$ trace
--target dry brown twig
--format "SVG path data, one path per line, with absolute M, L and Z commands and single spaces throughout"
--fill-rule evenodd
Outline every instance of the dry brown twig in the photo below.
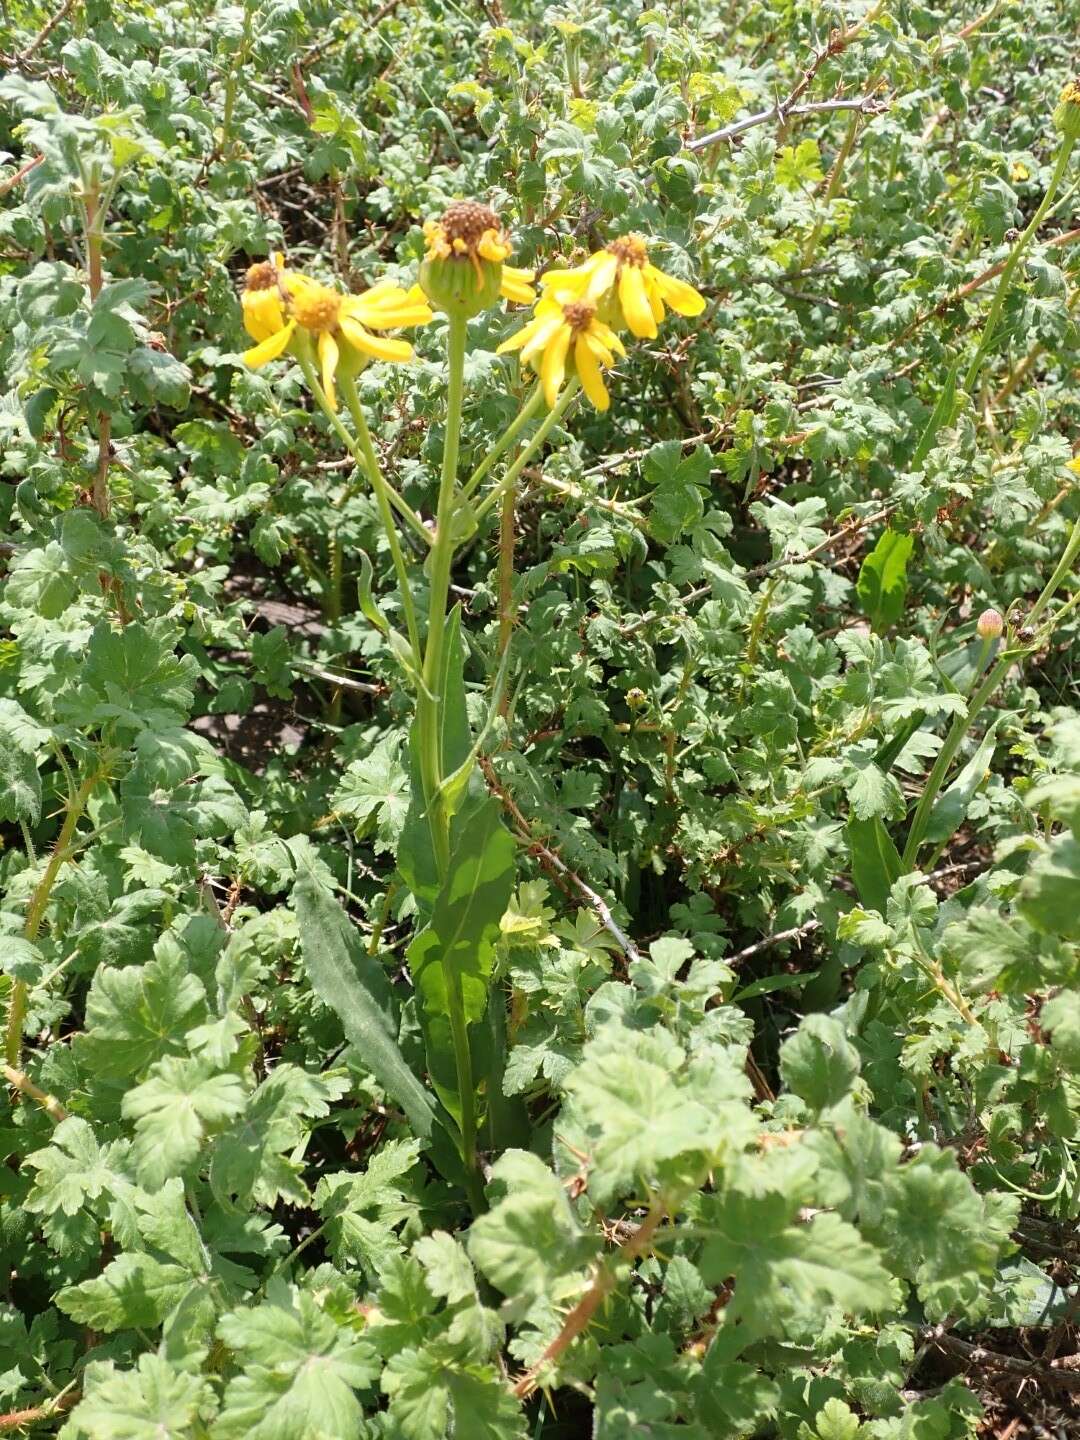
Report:
M 1071 1391 L 1080 1391 L 1080 1357 L 1068 1356 L 1048 1363 L 1007 1355 L 961 1339 L 946 1332 L 944 1326 L 938 1325 L 923 1333 L 923 1338 L 931 1344 L 971 1365 L 1024 1379 L 1031 1379 L 1060 1386 Z

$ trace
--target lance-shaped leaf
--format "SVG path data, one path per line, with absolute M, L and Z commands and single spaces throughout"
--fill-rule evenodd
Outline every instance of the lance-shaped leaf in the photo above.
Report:
M 853 814 L 848 820 L 846 832 L 850 850 L 852 879 L 863 904 L 884 914 L 891 886 L 902 872 L 903 866 L 895 845 L 879 817 L 858 820 Z
M 879 633 L 887 629 L 899 619 L 907 592 L 907 564 L 914 546 L 913 536 L 887 528 L 862 564 L 857 584 L 857 595 L 875 631 Z
M 307 975 L 317 995 L 338 1016 L 346 1037 L 379 1083 L 403 1109 L 418 1136 L 429 1139 L 436 1120 L 435 1101 L 405 1061 L 397 1042 L 397 1011 L 390 983 L 377 959 L 367 953 L 339 903 L 313 872 L 302 872 L 293 890 L 302 950 Z
M 990 727 L 971 759 L 961 770 L 952 784 L 941 794 L 931 812 L 923 842 L 943 844 L 949 840 L 963 822 L 974 797 L 986 778 L 997 743 L 997 732 L 1005 716 L 1000 716 Z
M 485 1012 L 500 919 L 509 901 L 514 877 L 514 843 L 500 821 L 498 802 L 490 797 L 466 815 L 453 837 L 450 872 L 434 903 L 429 923 L 411 943 L 407 954 L 412 978 L 421 1000 L 430 1071 L 448 1108 L 456 1112 L 456 1076 L 449 1020 L 452 988 L 460 987 L 465 1020 L 468 1025 L 481 1020 Z

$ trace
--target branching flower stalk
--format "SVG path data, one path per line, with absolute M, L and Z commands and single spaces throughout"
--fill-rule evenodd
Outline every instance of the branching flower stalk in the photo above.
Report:
M 309 390 L 339 440 L 371 485 L 401 595 L 407 638 L 394 635 L 373 606 L 364 609 L 381 626 L 416 695 L 415 745 L 426 824 L 440 894 L 449 896 L 455 872 L 452 790 L 461 782 L 460 758 L 445 754 L 450 584 L 456 553 L 496 507 L 502 507 L 502 529 L 512 534 L 515 487 L 525 467 L 542 450 L 582 391 L 598 411 L 611 403 L 604 376 L 626 352 L 619 330 L 652 339 L 669 307 L 681 315 L 699 315 L 706 304 L 696 290 L 653 266 L 641 236 L 621 236 L 576 269 L 549 271 L 533 317 L 498 349 L 516 352 L 537 377 L 527 399 L 463 484 L 459 480 L 468 321 L 502 298 L 521 305 L 535 301 L 531 273 L 508 266 L 511 244 L 497 216 L 487 206 L 459 201 L 424 228 L 428 246 L 418 285 L 406 290 L 386 280 L 359 295 L 346 295 L 286 266 L 280 254 L 250 269 L 241 299 L 245 327 L 256 343 L 244 359 L 257 368 L 287 353 L 298 362 Z M 437 310 L 447 317 L 447 393 L 443 451 L 433 527 L 429 526 L 383 474 L 355 382 L 362 368 L 373 360 L 407 363 L 413 355 L 412 345 L 383 331 L 428 324 Z M 479 1117 L 477 1079 L 460 965 L 444 959 L 442 969 L 456 1086 L 453 1108 L 466 1188 L 474 1214 L 486 1206 L 478 1152 Z M 427 626 L 422 629 L 409 565 L 397 531 L 403 523 L 427 550 Z M 510 644 L 505 609 L 513 582 L 512 556 L 499 575 L 503 600 L 501 655 Z M 498 462 L 516 448 L 515 457 L 481 499 L 477 492 Z M 352 428 L 338 411 L 339 390 Z
M 104 223 L 115 182 L 102 194 L 100 176 L 96 170 L 84 181 L 83 215 L 89 298 L 92 307 L 103 287 L 103 261 Z M 98 451 L 92 490 L 92 503 L 100 519 L 107 520 L 110 511 L 109 472 L 112 449 L 112 417 L 108 410 L 103 409 L 98 412 Z
M 62 866 L 73 852 L 73 841 L 75 830 L 86 808 L 90 795 L 102 777 L 102 769 L 97 768 L 68 796 L 64 821 L 45 869 L 31 896 L 23 928 L 23 937 L 33 943 L 38 937 L 51 893 Z M 5 1040 L 5 1061 L 13 1069 L 19 1069 L 24 1025 L 28 998 L 27 982 L 14 977 L 9 1001 Z
M 963 389 L 970 391 L 994 337 L 1004 301 L 1020 258 L 1049 210 L 1080 135 L 1080 81 L 1071 81 L 1064 89 L 1052 118 L 1062 137 L 1052 175 L 1040 205 L 1007 258 L 980 340 L 965 377 Z M 1011 649 L 1007 645 L 963 709 L 955 715 L 943 745 L 931 769 L 910 826 L 902 858 L 905 871 L 914 870 L 938 796 L 954 760 L 976 718 L 1014 662 L 1034 652 L 1038 645 L 1023 644 Z M 1080 522 L 1076 522 L 1058 564 L 1026 618 L 1027 627 L 1033 630 L 1080 554 Z M 1046 629 L 1047 635 L 1055 627 L 1053 618 Z
M 1051 616 L 1032 642 L 1004 648 L 965 707 L 955 715 L 944 743 L 936 758 L 913 816 L 902 858 L 905 871 L 915 869 L 919 848 L 923 843 L 935 802 L 959 749 L 978 716 L 1014 663 L 1037 651 L 1053 631 L 1063 609 L 1058 616 Z M 1073 568 L 1080 553 L 1080 522 L 1074 522 L 1070 536 L 1054 571 L 1026 617 L 1026 628 L 1034 630 L 1053 597 Z

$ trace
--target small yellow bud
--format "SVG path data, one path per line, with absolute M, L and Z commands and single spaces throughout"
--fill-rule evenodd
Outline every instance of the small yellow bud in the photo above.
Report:
M 1067 83 L 1061 93 L 1058 103 L 1053 112 L 1053 123 L 1063 136 L 1073 141 L 1080 139 L 1080 80 L 1073 79 Z
M 976 627 L 977 635 L 984 640 L 998 639 L 1004 631 L 1004 621 L 1000 612 L 993 608 L 988 608 L 979 617 Z
M 625 699 L 628 706 L 633 712 L 642 709 L 647 703 L 647 697 L 644 691 L 638 687 L 634 687 L 626 692 Z

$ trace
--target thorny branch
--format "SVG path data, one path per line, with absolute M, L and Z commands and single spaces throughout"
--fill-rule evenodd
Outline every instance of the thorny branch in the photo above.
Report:
M 883 7 L 885 0 L 879 0 L 864 16 L 853 24 L 831 32 L 828 41 L 813 57 L 797 83 L 787 96 L 764 111 L 692 141 L 687 146 L 688 150 L 695 151 L 717 142 L 730 139 L 748 129 L 776 118 L 782 122 L 795 115 L 842 110 L 861 110 L 865 113 L 877 113 L 888 105 L 871 94 L 855 100 L 836 100 L 798 105 L 798 101 L 811 85 L 822 65 L 829 59 L 843 53 L 865 27 L 876 19 Z
M 834 100 L 797 105 L 782 100 L 767 109 L 751 115 L 717 130 L 696 138 L 687 144 L 686 149 L 694 152 L 720 142 L 732 139 L 750 129 L 775 119 L 780 120 L 816 113 L 844 111 L 856 111 L 868 116 L 882 113 L 888 109 L 888 103 L 873 95 L 866 95 L 858 98 Z
M 1008 262 L 1004 259 L 984 270 L 977 276 L 949 293 L 931 309 L 916 317 L 901 335 L 899 340 L 906 340 L 926 322 L 945 313 L 949 309 L 1001 274 Z M 1080 227 L 1057 235 L 1043 242 L 1042 248 L 1046 250 L 1063 247 L 1080 240 Z
M 57 27 L 64 20 L 74 7 L 75 0 L 64 0 L 63 4 L 43 26 L 18 58 L 19 64 L 24 64 L 29 61 Z
M 23 1071 L 5 1063 L 0 1067 L 7 1082 L 11 1087 L 30 1098 L 40 1105 L 54 1122 L 58 1123 L 67 1118 L 67 1112 L 58 1100 L 35 1085 Z
M 31 172 L 44 161 L 44 155 L 38 155 L 25 163 L 12 175 L 0 182 L 0 197 L 4 196 L 25 178 Z
M 71 1408 L 80 1399 L 80 1392 L 76 1390 L 68 1390 L 39 1406 L 16 1410 L 0 1414 L 0 1433 L 24 1429 L 30 1426 L 54 1420 L 63 1412 Z
M 664 1214 L 663 1207 L 656 1201 L 643 1222 L 619 1248 L 614 1256 L 598 1264 L 592 1283 L 564 1320 L 561 1330 L 536 1362 L 514 1385 L 514 1395 L 520 1399 L 526 1399 L 536 1390 L 540 1373 L 558 1358 L 587 1327 L 603 1301 L 614 1287 L 619 1266 L 634 1261 L 647 1251 Z

